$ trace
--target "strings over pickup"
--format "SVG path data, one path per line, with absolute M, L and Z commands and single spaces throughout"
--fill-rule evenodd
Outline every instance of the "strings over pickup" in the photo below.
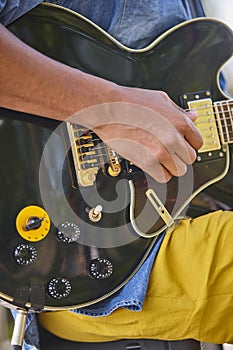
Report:
M 232 115 L 233 117 L 232 108 L 232 100 L 225 101 L 213 102 L 211 98 L 211 93 L 208 89 L 203 91 L 191 92 L 185 93 L 179 96 L 180 102 L 183 108 L 194 109 L 198 110 L 198 116 L 195 122 L 196 127 L 198 128 L 203 138 L 203 145 L 197 152 L 197 161 L 201 162 L 225 157 L 227 153 L 227 145 L 232 142 L 233 128 Z
M 75 171 L 76 179 L 79 185 L 84 187 L 89 186 L 93 186 L 95 182 L 97 174 L 100 168 L 103 173 L 108 173 L 109 175 L 114 177 L 119 175 L 121 171 L 120 157 L 118 156 L 116 152 L 111 149 L 99 139 L 99 138 L 94 132 L 83 127 L 78 125 L 66 122 L 67 128 L 72 157 Z
M 212 100 L 208 98 L 201 99 L 197 98 L 198 99 L 188 102 L 189 109 L 197 109 L 198 113 L 198 117 L 195 122 L 195 124 L 199 130 L 203 138 L 203 146 L 197 151 L 200 153 L 207 152 L 211 152 L 215 150 L 219 150 L 221 147 L 216 118 L 213 107 Z

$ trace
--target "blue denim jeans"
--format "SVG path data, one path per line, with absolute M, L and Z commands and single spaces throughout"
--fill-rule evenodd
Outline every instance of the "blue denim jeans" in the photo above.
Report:
M 192 18 L 192 12 L 189 4 L 190 0 L 137 0 L 137 2 L 134 0 L 73 0 L 48 0 L 44 2 L 54 3 L 66 7 L 75 11 L 90 19 L 109 33 L 126 46 L 136 48 L 141 48 L 147 45 L 160 34 L 177 24 L 185 20 Z M 6 25 L 39 4 L 42 0 L 0 0 L 0 22 Z M 199 6 L 198 11 L 198 15 L 203 15 L 202 7 L 199 0 L 195 0 L 195 6 Z

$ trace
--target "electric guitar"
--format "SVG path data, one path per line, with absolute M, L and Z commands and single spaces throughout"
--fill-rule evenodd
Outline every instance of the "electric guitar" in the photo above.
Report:
M 232 208 L 232 174 L 230 170 L 231 146 L 233 139 L 233 103 L 221 89 L 219 83 L 220 68 L 231 57 L 233 50 L 233 37 L 231 29 L 218 20 L 201 18 L 185 22 L 173 28 L 142 50 L 133 50 L 122 45 L 90 21 L 73 12 L 54 5 L 42 4 L 10 25 L 9 29 L 28 44 L 49 56 L 66 64 L 122 85 L 141 87 L 166 91 L 173 100 L 184 108 L 195 108 L 200 111 L 196 124 L 203 136 L 204 143 L 197 155 L 197 160 L 181 178 L 174 177 L 166 184 L 159 184 L 101 142 L 97 135 L 83 127 L 4 109 L 0 109 L 0 194 L 0 298 L 14 305 L 34 310 L 50 310 L 69 309 L 91 304 L 104 299 L 118 290 L 133 276 L 150 252 L 160 234 L 186 213 L 190 203 L 204 190 L 213 189 L 228 207 Z

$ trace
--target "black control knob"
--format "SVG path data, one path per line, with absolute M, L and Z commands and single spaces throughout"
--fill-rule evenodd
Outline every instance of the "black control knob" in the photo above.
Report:
M 37 229 L 41 227 L 41 224 L 44 219 L 45 218 L 39 218 L 35 216 L 33 216 L 29 218 L 28 219 L 26 223 L 26 228 L 28 231 Z
M 14 250 L 14 251 L 13 255 L 16 262 L 20 265 L 29 265 L 33 262 L 34 262 L 37 257 L 37 253 L 36 249 L 32 246 L 27 244 L 19 244 Z
M 78 240 L 80 236 L 80 230 L 78 226 L 76 224 L 68 222 L 64 222 L 58 226 L 57 236 L 60 241 L 64 243 L 70 243 L 78 241 Z
M 57 299 L 62 299 L 66 297 L 70 294 L 72 288 L 70 282 L 65 278 L 54 278 L 49 282 L 48 287 L 48 293 L 52 298 Z
M 112 275 L 113 271 L 113 267 L 112 263 L 108 260 L 104 258 L 95 258 L 97 259 L 93 259 L 90 264 L 89 269 L 91 276 L 97 279 L 104 279 L 108 278 Z

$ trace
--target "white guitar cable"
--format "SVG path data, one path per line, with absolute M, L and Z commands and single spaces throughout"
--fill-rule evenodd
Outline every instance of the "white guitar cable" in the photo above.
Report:
M 26 321 L 27 315 L 27 311 L 23 309 L 18 309 L 17 312 L 15 320 L 14 328 L 12 337 L 11 342 L 11 350 L 20 350 L 22 349 L 23 341 L 25 333 Z

